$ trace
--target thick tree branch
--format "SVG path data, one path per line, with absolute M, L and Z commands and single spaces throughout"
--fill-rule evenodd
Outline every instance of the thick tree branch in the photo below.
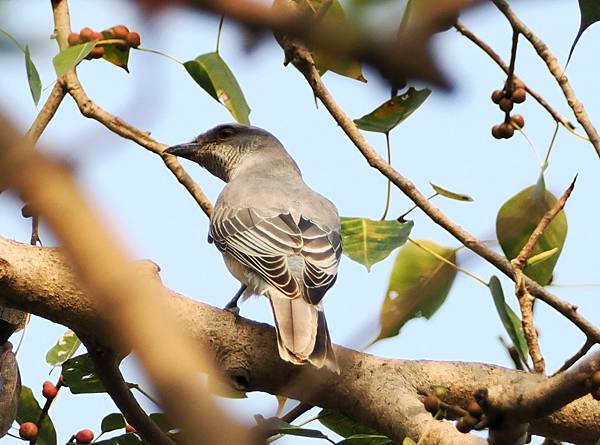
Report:
M 495 252 L 486 245 L 453 221 L 439 209 L 433 205 L 427 197 L 421 193 L 411 181 L 403 176 L 384 160 L 373 147 L 369 144 L 353 121 L 337 103 L 325 86 L 315 66 L 310 52 L 301 44 L 292 40 L 287 40 L 285 44 L 289 59 L 293 61 L 304 76 L 313 90 L 315 96 L 319 98 L 337 123 L 361 153 L 371 167 L 376 169 L 389 179 L 427 215 L 437 224 L 442 227 L 465 246 L 486 260 L 510 278 L 515 280 L 513 267 L 507 259 Z M 577 308 L 572 304 L 557 297 L 528 277 L 523 277 L 524 282 L 533 296 L 543 301 L 555 309 L 569 320 L 591 339 L 600 343 L 600 329 L 577 312 Z
M 384 359 L 336 346 L 342 372 L 339 376 L 322 369 L 294 366 L 279 360 L 273 327 L 253 322 L 163 289 L 161 294 L 180 325 L 196 341 L 199 348 L 206 347 L 229 383 L 239 390 L 259 390 L 300 400 L 310 404 L 335 409 L 401 442 L 406 435 L 416 440 L 427 430 L 429 439 L 425 444 L 482 445 L 481 439 L 459 433 L 449 422 L 434 421 L 424 410 L 418 394 L 430 393 L 434 386 L 440 385 L 448 388 L 448 403 L 465 406 L 478 389 L 489 388 L 490 400 L 495 403 L 495 395 L 503 390 L 508 400 L 516 400 L 522 392 L 536 398 L 536 388 L 548 389 L 567 385 L 578 394 L 583 394 L 581 387 L 570 382 L 571 377 L 561 376 L 559 381 L 541 375 L 525 373 L 487 365 L 476 364 Z M 0 238 L 0 300 L 6 305 L 26 310 L 95 338 L 98 342 L 110 345 L 111 337 L 106 335 L 107 326 L 104 318 L 97 310 L 94 301 L 77 285 L 70 266 L 57 249 L 34 247 Z M 591 444 L 600 434 L 600 405 L 587 395 L 552 414 L 532 422 L 532 433 L 583 444 Z M 552 400 L 551 392 L 543 391 Z M 537 414 L 536 408 L 527 413 Z M 561 395 L 561 404 L 567 400 Z
M 599 157 L 600 155 L 600 136 L 593 125 L 585 109 L 583 104 L 576 95 L 557 59 L 546 44 L 537 36 L 533 32 L 525 23 L 520 20 L 505 0 L 492 0 L 497 7 L 505 16 L 513 28 L 524 36 L 531 44 L 539 56 L 545 63 L 549 71 L 556 80 L 563 93 L 577 120 L 582 126 L 589 138 L 590 142 L 594 147 Z

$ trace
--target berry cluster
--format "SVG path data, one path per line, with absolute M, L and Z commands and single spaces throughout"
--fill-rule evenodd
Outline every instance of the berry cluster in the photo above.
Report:
M 514 115 L 510 115 L 515 103 L 518 104 L 522 103 L 526 100 L 527 94 L 523 82 L 518 79 L 513 79 L 511 84 L 506 84 L 503 90 L 494 90 L 491 96 L 491 100 L 507 115 L 503 123 L 492 126 L 492 136 L 497 139 L 510 139 L 513 135 L 516 128 L 518 130 L 523 128 L 525 124 L 524 116 L 518 114 Z
M 89 59 L 98 59 L 103 57 L 105 50 L 103 44 L 113 44 L 124 49 L 131 48 L 136 48 L 140 46 L 141 42 L 140 34 L 136 32 L 130 32 L 128 28 L 124 25 L 117 25 L 103 32 L 97 32 L 88 27 L 82 28 L 79 33 L 71 33 L 68 37 L 68 42 L 71 47 L 80 44 L 97 40 L 99 44 L 93 48 L 86 58 Z M 111 40 L 118 40 L 122 42 L 107 42 Z
M 435 395 L 428 395 L 423 399 L 424 408 L 435 417 L 443 417 L 450 420 L 457 419 L 456 426 L 457 430 L 463 433 L 467 433 L 474 429 L 483 429 L 487 424 L 482 408 L 475 400 L 471 400 L 467 406 L 466 410 L 456 406 L 446 404 Z
M 591 394 L 593 398 L 600 401 L 600 370 L 596 370 L 592 375 L 590 379 L 591 389 Z

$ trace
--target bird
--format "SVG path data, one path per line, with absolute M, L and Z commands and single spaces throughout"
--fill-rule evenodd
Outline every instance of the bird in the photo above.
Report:
M 334 204 L 326 198 L 313 190 L 305 183 L 298 165 L 275 136 L 260 127 L 231 123 L 219 125 L 201 134 L 190 142 L 169 147 L 165 152 L 195 162 L 226 183 L 216 201 L 210 220 L 208 240 L 221 252 L 228 270 L 241 283 L 241 287 L 224 309 L 239 314 L 238 300 L 254 295 L 265 295 L 270 302 L 275 322 L 279 357 L 296 365 L 311 364 L 318 368 L 325 367 L 339 374 L 339 368 L 332 346 L 323 307 L 323 297 L 335 282 L 342 252 L 342 240 L 339 214 Z

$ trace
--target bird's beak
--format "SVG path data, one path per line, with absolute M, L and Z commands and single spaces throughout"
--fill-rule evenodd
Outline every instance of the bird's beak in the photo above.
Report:
M 172 146 L 165 150 L 165 153 L 184 158 L 191 160 L 195 160 L 195 156 L 198 148 L 196 143 L 192 142 L 181 144 Z

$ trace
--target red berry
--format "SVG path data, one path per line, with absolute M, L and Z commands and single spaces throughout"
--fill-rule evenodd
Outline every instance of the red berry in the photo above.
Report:
M 128 44 L 132 47 L 135 48 L 139 47 L 141 43 L 141 38 L 139 33 L 135 32 L 129 32 L 126 39 Z
M 461 432 L 462 433 L 467 433 L 472 430 L 474 426 L 478 423 L 477 419 L 470 415 L 467 415 L 461 418 L 460 418 L 456 425 L 457 430 Z
M 477 418 L 481 417 L 483 413 L 482 409 L 478 403 L 474 400 L 471 400 L 467 406 L 467 410 L 473 417 Z
M 494 125 L 491 130 L 492 136 L 497 139 L 501 139 L 503 138 L 502 134 L 501 127 L 500 125 Z
M 91 443 L 94 438 L 94 436 L 93 432 L 89 429 L 84 429 L 80 431 L 75 435 L 75 437 L 76 443 L 86 445 Z
M 516 127 L 516 129 L 521 129 L 524 127 L 525 123 L 524 117 L 521 115 L 515 115 L 511 116 L 511 122 L 513 123 L 513 127 Z
M 499 104 L 500 100 L 504 97 L 504 95 L 503 91 L 499 90 L 494 90 L 491 96 L 491 100 L 496 104 Z
M 43 383 L 42 394 L 46 399 L 51 400 L 55 398 L 58 392 L 57 388 L 53 383 L 49 381 L 46 381 Z
M 423 401 L 424 406 L 426 410 L 427 411 L 433 415 L 434 415 L 438 412 L 440 404 L 440 402 L 439 398 L 434 395 L 427 395 Z
M 129 29 L 124 25 L 117 25 L 119 26 L 114 26 L 111 30 L 114 38 L 119 39 L 126 40 L 129 33 Z
M 513 102 L 517 103 L 521 103 L 525 101 L 526 99 L 526 91 L 524 88 L 520 87 L 515 89 L 514 89 L 511 95 L 511 98 Z
M 38 434 L 38 428 L 36 424 L 32 422 L 25 422 L 20 425 L 19 431 L 19 435 L 22 439 L 26 440 L 31 441 L 36 439 Z
M 92 59 L 98 59 L 103 57 L 105 51 L 104 47 L 100 46 L 95 46 L 89 54 L 90 55 Z
M 502 111 L 508 112 L 512 110 L 513 106 L 514 105 L 512 100 L 508 98 L 505 97 L 501 99 L 499 103 L 499 106 Z
M 102 40 L 104 37 L 102 33 L 98 32 L 93 32 L 91 38 L 92 41 Z
M 592 387 L 596 388 L 600 388 L 600 370 L 598 370 L 594 372 L 591 377 L 590 380 Z
M 91 28 L 87 27 L 81 29 L 80 34 L 79 33 L 81 42 L 87 42 L 93 40 L 94 32 Z
M 80 36 L 78 33 L 70 33 L 68 37 L 68 43 L 70 46 L 74 46 L 79 44 L 81 43 Z

